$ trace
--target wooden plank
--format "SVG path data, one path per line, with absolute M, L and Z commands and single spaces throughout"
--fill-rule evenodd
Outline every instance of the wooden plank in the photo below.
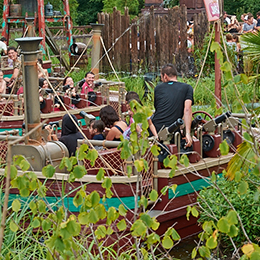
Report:
M 138 35 L 138 28 L 136 22 L 137 24 L 137 18 L 133 18 L 135 19 L 132 21 L 131 34 L 131 53 L 130 51 L 131 57 L 131 61 L 132 71 L 133 73 L 137 73 L 138 69 Z
M 114 8 L 113 15 L 113 25 L 114 43 L 114 50 L 115 64 L 113 64 L 116 68 L 116 69 L 120 71 L 121 69 L 121 61 L 120 56 L 121 46 L 121 39 L 119 39 L 119 38 L 121 34 L 121 15 L 119 10 L 118 12 L 116 8 Z
M 150 70 L 155 71 L 156 66 L 155 63 L 155 32 L 156 34 L 155 27 L 154 10 L 154 9 L 153 5 L 150 9 L 149 24 L 149 43 L 148 47 L 149 51 L 149 65 L 148 65 Z
M 169 35 L 167 30 L 164 29 L 167 28 L 168 24 L 168 20 L 166 15 L 165 14 L 162 18 L 161 29 L 160 27 L 161 35 L 161 47 L 160 49 L 161 53 L 161 57 L 160 61 L 161 61 L 160 67 L 168 63 L 168 57 L 169 49 L 168 51 L 169 45 L 169 40 L 168 42 Z
M 130 71 L 130 61 L 131 57 L 130 48 L 130 30 L 128 30 L 125 34 L 125 41 L 124 43 L 126 51 L 125 50 L 126 64 L 125 69 L 127 72 Z M 130 26 L 130 18 L 128 8 L 125 11 L 125 29 L 128 29 Z
M 161 26 L 161 17 L 159 16 L 157 16 L 155 20 L 156 34 L 156 39 L 155 37 L 156 45 L 156 65 L 158 69 L 160 67 L 161 53 L 161 28 L 160 30 Z
M 146 33 L 145 28 L 145 16 L 143 14 L 140 16 L 139 23 L 139 36 L 140 48 L 139 53 L 140 65 L 143 69 L 144 68 L 145 56 L 145 37 Z
M 109 30 L 108 43 L 108 47 L 107 45 L 108 50 L 110 50 L 108 54 L 111 61 L 113 60 L 114 56 L 114 50 L 115 49 L 111 48 L 114 42 L 113 27 L 113 15 L 111 12 L 109 15 Z M 106 71 L 111 71 L 111 69 L 110 64 L 106 69 Z

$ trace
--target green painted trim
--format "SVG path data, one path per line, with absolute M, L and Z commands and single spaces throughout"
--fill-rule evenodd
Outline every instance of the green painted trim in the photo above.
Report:
M 19 130 L 19 136 L 22 136 L 22 128 L 14 128 L 10 129 L 9 127 L 9 129 L 2 128 L 0 129 L 0 133 L 3 132 L 13 130 Z
M 82 206 L 76 207 L 73 203 L 73 197 L 65 197 L 62 201 L 61 197 L 44 197 L 43 200 L 48 202 L 48 204 L 52 204 L 53 209 L 54 208 L 58 208 L 62 206 L 64 204 L 65 208 L 72 212 L 79 212 L 81 207 Z M 114 207 L 118 209 L 119 205 L 123 203 L 125 207 L 125 208 L 134 209 L 135 207 L 135 197 L 133 196 L 128 196 L 130 197 L 114 198 L 107 199 L 104 203 L 101 198 L 100 200 L 100 204 L 103 204 L 105 207 L 107 211 L 109 207 Z M 18 194 L 9 194 L 9 198 L 8 207 L 10 207 L 13 201 L 13 200 L 18 199 L 20 200 L 21 204 L 25 204 L 29 206 L 30 201 L 34 200 L 35 196 L 29 197 L 23 197 Z M 138 199 L 139 201 L 139 196 Z
M 205 178 L 207 179 L 201 179 L 193 181 L 189 183 L 185 183 L 177 186 L 175 193 L 170 189 L 168 191 L 168 198 L 170 199 L 179 197 L 193 193 L 196 191 L 198 191 L 202 190 L 202 189 L 210 186 L 210 178 Z M 219 177 L 223 176 L 222 175 L 222 173 L 217 176 Z

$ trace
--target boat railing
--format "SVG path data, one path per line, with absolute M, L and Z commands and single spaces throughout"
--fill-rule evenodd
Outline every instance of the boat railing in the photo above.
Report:
M 0 113 L 3 113 L 3 115 L 8 116 L 18 115 L 22 115 L 23 113 L 23 99 L 22 101 L 23 95 L 15 95 L 5 94 L 1 94 L 0 97 L 1 101 L 0 102 Z

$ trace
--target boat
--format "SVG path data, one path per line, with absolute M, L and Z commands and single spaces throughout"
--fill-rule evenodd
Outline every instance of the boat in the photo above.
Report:
M 143 166 L 137 173 L 135 162 L 130 158 L 122 159 L 121 153 L 123 142 L 84 140 L 79 141 L 79 162 L 67 158 L 68 151 L 65 145 L 58 141 L 42 143 L 41 134 L 41 119 L 53 120 L 60 118 L 68 111 L 52 112 L 45 114 L 35 109 L 28 112 L 25 108 L 26 126 L 26 136 L 0 135 L 1 157 L 4 163 L 10 164 L 10 156 L 16 156 L 14 161 L 18 168 L 15 175 L 3 177 L 1 181 L 6 187 L 5 196 L 9 197 L 8 206 L 13 205 L 14 201 L 21 200 L 24 195 L 31 195 L 24 205 L 28 205 L 37 198 L 34 196 L 44 183 L 46 204 L 54 211 L 62 211 L 63 216 L 56 228 L 69 222 L 88 226 L 81 235 L 93 234 L 89 228 L 89 223 L 93 223 L 93 227 L 96 231 L 103 226 L 107 227 L 113 222 L 111 233 L 101 236 L 98 241 L 104 245 L 114 245 L 118 250 L 123 251 L 132 246 L 135 242 L 134 236 L 142 237 L 142 231 L 132 228 L 137 225 L 137 221 L 147 224 L 142 217 L 149 218 L 151 228 L 160 236 L 173 229 L 180 234 L 173 239 L 178 240 L 194 234 L 201 230 L 197 223 L 196 213 L 187 218 L 187 209 L 195 209 L 198 191 L 204 187 L 208 186 L 213 171 L 217 174 L 221 173 L 234 154 L 236 147 L 242 142 L 240 121 L 229 113 L 224 114 L 208 121 L 204 121 L 196 116 L 193 129 L 198 138 L 193 141 L 193 150 L 183 151 L 184 147 L 181 143 L 180 133 L 175 134 L 176 144 L 169 144 L 165 142 L 161 153 L 171 154 L 176 160 L 175 166 L 163 164 L 159 156 L 153 154 L 151 148 L 155 141 L 151 140 L 151 145 L 143 156 L 147 162 L 147 167 Z M 26 74 L 35 75 L 26 59 L 36 63 L 38 45 L 41 39 L 40 37 L 16 39 L 24 52 L 25 90 L 24 98 L 30 100 L 39 91 L 29 87 L 37 84 L 38 78 L 30 77 Z M 74 109 L 69 111 L 78 115 L 82 111 L 96 115 L 102 106 L 111 101 L 113 93 L 109 93 L 109 82 L 103 82 L 104 89 L 108 94 L 100 106 Z M 181 124 L 181 119 L 171 126 L 164 129 L 159 134 L 160 140 L 165 141 Z M 94 219 L 87 217 L 99 204 L 108 211 L 113 211 L 111 219 L 107 213 Z M 230 143 L 230 151 L 225 155 L 220 155 L 219 146 L 225 138 Z M 14 179 L 19 177 L 26 178 L 27 185 L 25 194 Z M 12 115 L 17 119 L 12 121 L 13 125 L 20 126 L 23 121 L 23 115 Z M 119 97 L 115 102 L 121 112 L 125 101 Z M 181 153 L 185 154 L 186 162 L 177 161 Z M 35 183 L 36 179 L 41 182 L 34 186 L 30 186 L 30 182 Z M 96 150 L 95 146 L 107 147 L 102 150 Z M 125 223 L 122 228 L 119 224 L 122 219 Z M 1 168 L 0 173 L 4 176 L 5 170 Z M 151 199 L 151 193 L 159 195 Z M 77 237 L 82 230 L 74 233 Z M 12 178 L 12 187 L 8 189 Z M 90 204 L 83 204 L 87 199 Z M 2 122 L 8 117 L 2 117 Z M 123 89 L 118 92 L 123 94 Z M 90 235 L 90 240 L 95 238 Z M 9 160 L 5 161 L 9 154 Z M 33 171 L 33 175 L 27 174 Z M 120 214 L 120 218 L 114 217 Z

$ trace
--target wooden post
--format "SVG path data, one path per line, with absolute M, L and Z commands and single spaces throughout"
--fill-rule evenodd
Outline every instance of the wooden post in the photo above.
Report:
M 215 95 L 217 106 L 217 108 L 220 108 L 221 106 L 221 77 L 220 64 L 218 59 L 217 58 L 217 54 L 215 51 Z M 215 42 L 221 43 L 220 42 L 220 23 L 216 22 L 215 23 Z
M 137 26 L 136 21 L 137 23 L 137 18 L 136 18 L 131 22 L 135 25 L 132 25 L 131 30 L 131 57 L 132 71 L 133 73 L 137 73 L 138 69 L 138 35 Z

